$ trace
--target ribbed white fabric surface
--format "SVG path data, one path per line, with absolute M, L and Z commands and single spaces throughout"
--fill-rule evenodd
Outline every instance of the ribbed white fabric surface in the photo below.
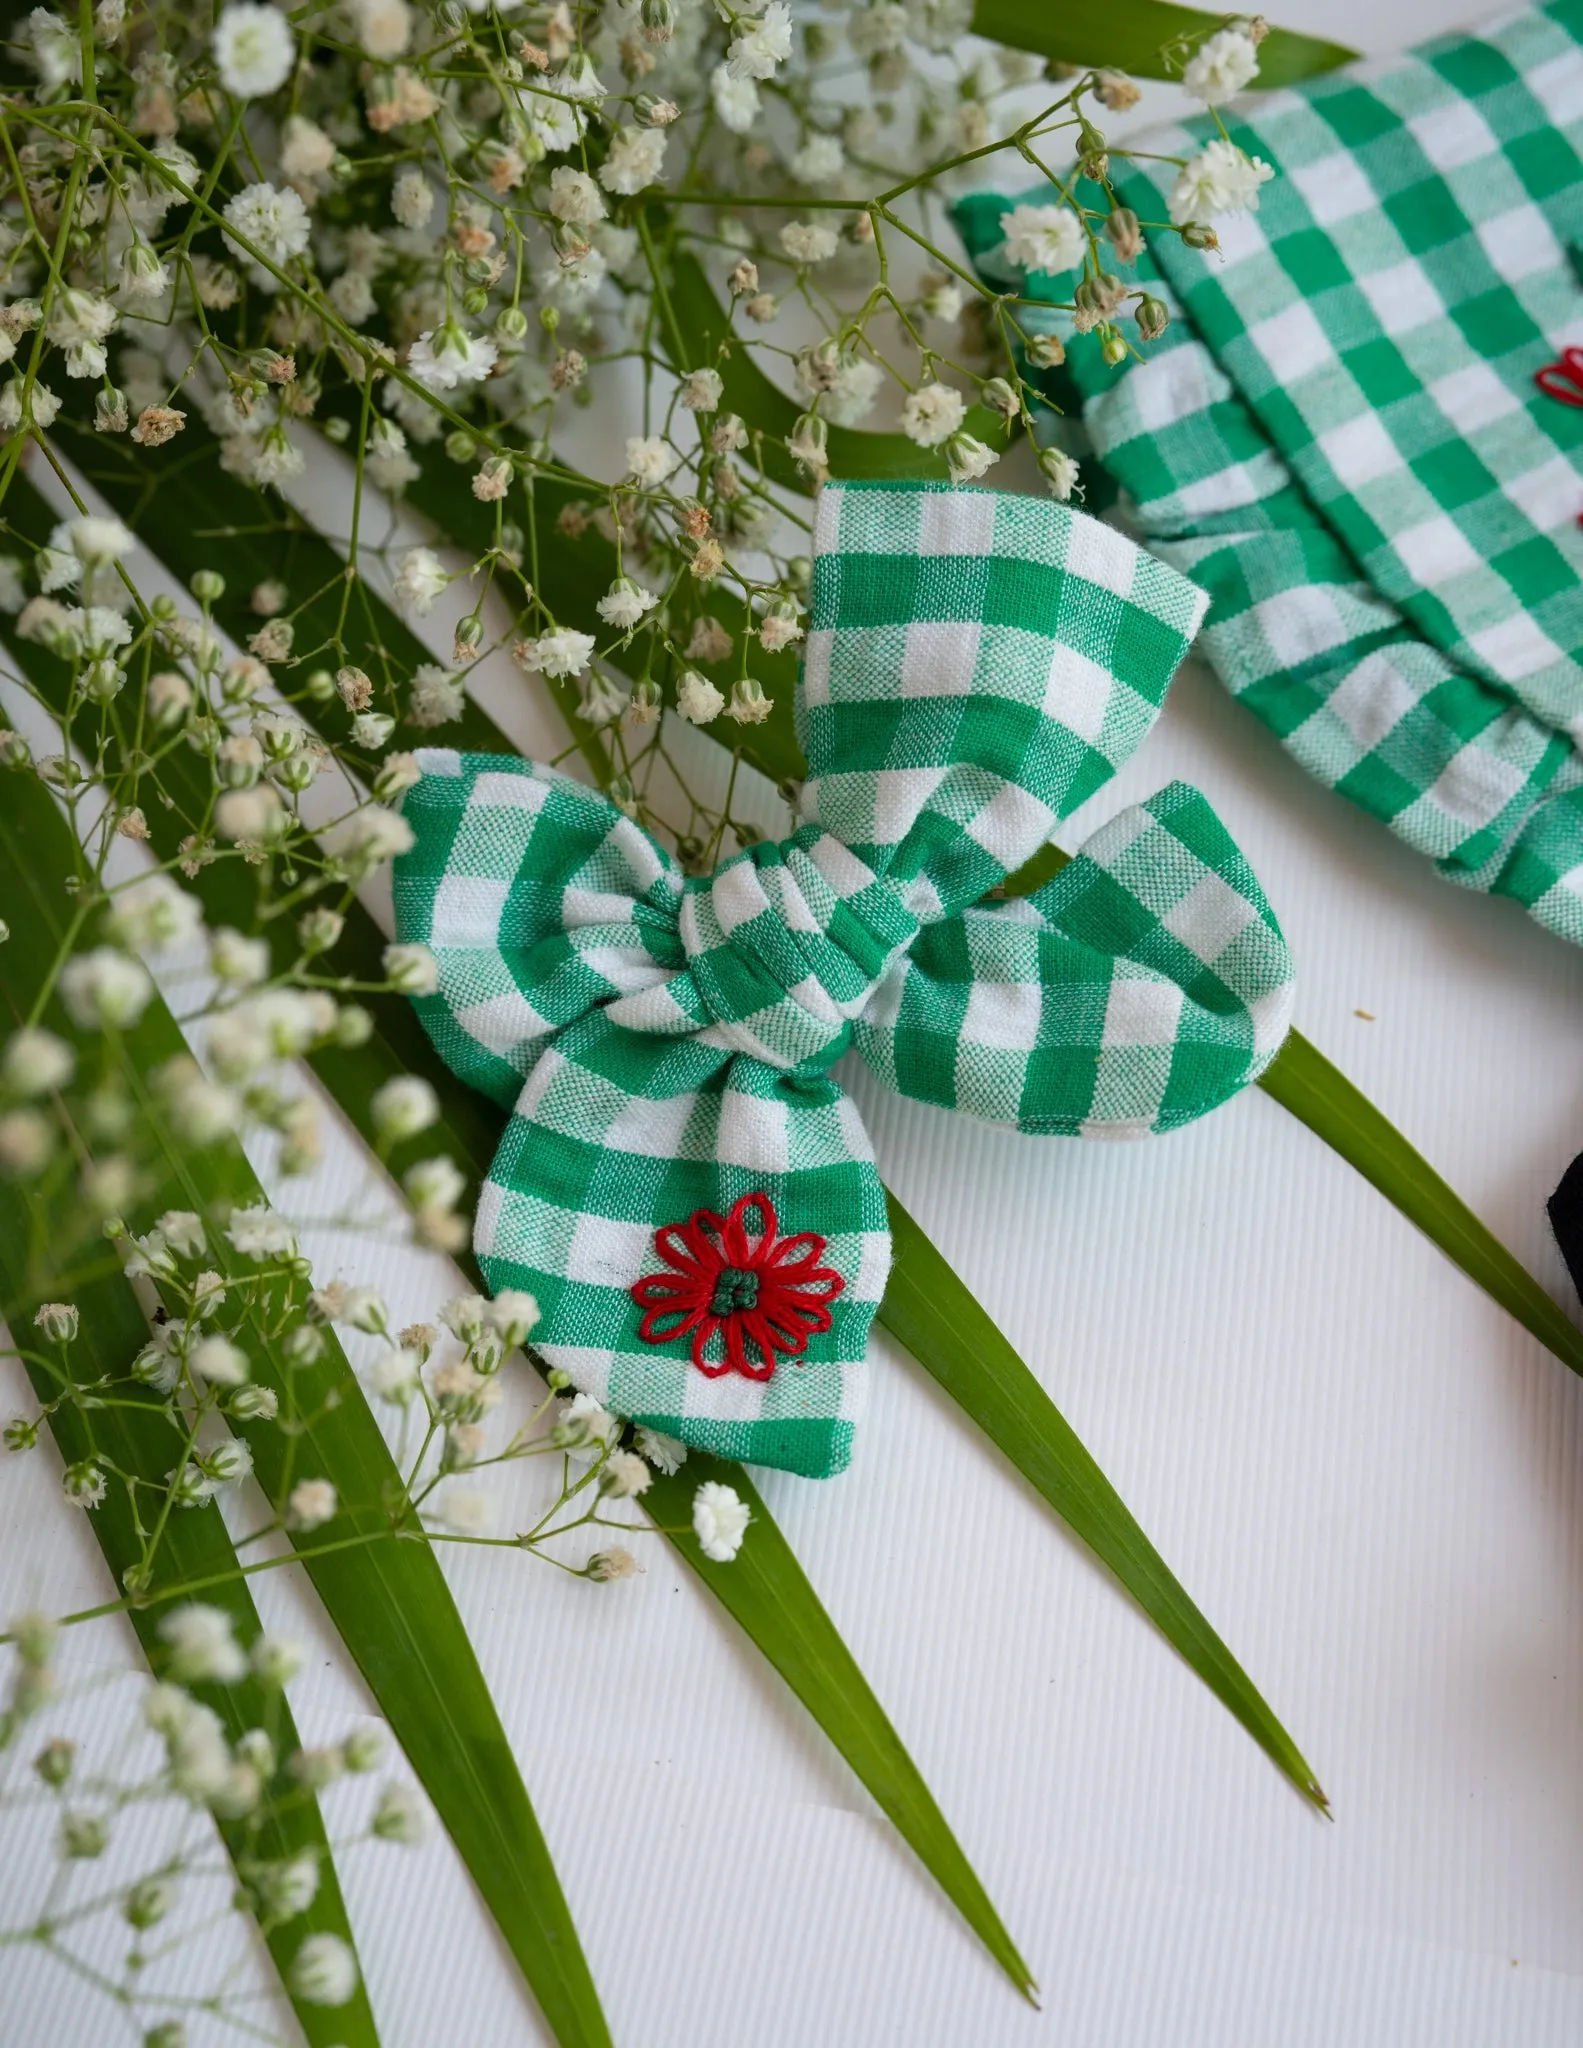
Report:
M 900 1101 L 851 1066 L 886 1176 L 1002 1323 L 1306 1749 L 1335 1805 L 1334 1825 L 1310 1816 L 1213 1700 L 922 1375 L 879 1335 L 869 1423 L 847 1476 L 822 1485 L 771 1476 L 769 1500 L 964 1841 L 1044 1987 L 1042 2016 L 1020 2007 L 815 1730 L 655 1541 L 641 1581 L 593 1589 L 500 1553 L 446 1560 L 572 1899 L 617 2038 L 633 2048 L 865 2048 L 879 2042 L 1129 2048 L 1572 2048 L 1583 2020 L 1583 1390 L 1299 1124 L 1257 1092 L 1182 1134 L 1131 1148 L 1026 1140 Z M 1570 1303 L 1541 1204 L 1583 1136 L 1583 960 L 1510 908 L 1453 891 L 1385 832 L 1308 781 L 1265 734 L 1189 666 L 1151 743 L 1068 837 L 1179 773 L 1204 787 L 1258 867 L 1300 961 L 1299 1023 L 1414 1139 L 1516 1251 Z M 444 1842 L 353 1858 L 347 1884 L 387 2048 L 538 2042 L 545 2035 Z M 45 1452 L 0 1466 L 0 1612 L 106 1597 L 92 1539 L 61 1509 Z M 112 2040 L 105 2011 L 59 1971 L 0 1952 L 0 2030 L 10 2048 Z M 320 1649 L 292 1693 L 307 1740 L 332 1738 L 367 1702 L 286 1571 L 256 1582 L 267 1616 L 313 1631 Z M 1375 47 L 1478 16 L 1464 4 L 1301 0 L 1280 18 Z M 321 1236 L 321 1260 L 383 1283 L 398 1319 L 431 1310 L 446 1284 L 440 1263 Z M 362 1186 L 356 1154 L 339 1145 L 308 1206 L 327 1214 Z M 9 1848 L 0 1872 L 0 1925 L 34 1893 Z M 0 1406 L 26 1405 L 3 1367 Z

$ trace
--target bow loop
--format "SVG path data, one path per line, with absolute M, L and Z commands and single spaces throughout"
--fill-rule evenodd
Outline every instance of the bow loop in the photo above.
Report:
M 1144 739 L 1208 601 L 1197 587 L 1112 529 L 1060 505 L 1001 493 L 935 486 L 832 482 L 822 489 L 817 510 L 812 611 L 797 705 L 798 732 L 809 766 L 802 811 L 887 880 L 921 923 L 935 922 L 979 899 L 1047 842 L 1056 824 L 1101 787 Z
M 595 1008 L 670 980 L 685 963 L 677 922 L 684 886 L 679 866 L 649 835 L 602 796 L 554 770 L 513 756 L 464 756 L 451 749 L 431 748 L 417 754 L 421 777 L 403 803 L 418 846 L 396 865 L 394 886 L 396 927 L 428 944 L 439 962 L 439 991 L 414 1003 L 437 1048 L 454 1072 L 505 1106 L 513 1104 L 545 1041 Z

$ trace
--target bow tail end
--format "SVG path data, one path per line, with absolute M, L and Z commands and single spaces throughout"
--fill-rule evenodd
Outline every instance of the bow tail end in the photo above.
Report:
M 866 1388 L 865 1349 L 891 1262 L 885 1199 L 861 1122 L 833 1082 L 790 1076 L 750 1057 L 627 1031 L 598 1015 L 563 1035 L 541 1055 L 520 1095 L 479 1200 L 474 1246 L 490 1290 L 523 1289 L 540 1305 L 533 1348 L 581 1392 L 633 1423 L 721 1457 L 815 1477 L 833 1476 L 847 1465 Z M 783 1262 L 775 1255 L 786 1240 L 809 1235 L 820 1241 L 817 1255 Z

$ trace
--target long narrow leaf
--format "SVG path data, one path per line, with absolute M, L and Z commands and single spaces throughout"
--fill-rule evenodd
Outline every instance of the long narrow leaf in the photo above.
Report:
M 1469 1277 L 1570 1369 L 1583 1374 L 1583 1335 L 1515 1256 L 1500 1242 L 1396 1128 L 1310 1041 L 1293 1031 L 1259 1085 L 1333 1148 L 1446 1253 Z
M 747 1576 L 753 1593 L 727 1602 L 728 1609 L 776 1670 L 781 1672 L 1020 1991 L 1028 1991 L 1029 1974 L 934 1800 L 743 1469 L 720 1465 L 719 1469 L 756 1508 L 755 1544 L 764 1552 L 764 1564 Z M 372 1098 L 383 1081 L 411 1070 L 431 1075 L 443 1106 L 441 1122 L 427 1133 L 427 1143 L 441 1141 L 481 1181 L 500 1135 L 500 1112 L 482 1096 L 457 1084 L 439 1062 L 407 1001 L 371 998 L 374 1037 L 352 1053 L 325 1047 L 311 1057 L 321 1079 L 364 1137 L 373 1137 Z M 204 869 L 191 882 L 211 922 L 246 923 L 254 884 L 244 863 L 230 860 Z M 364 909 L 352 904 L 342 938 L 327 964 L 363 984 L 381 978 L 382 936 Z M 64 702 L 65 670 L 39 648 L 19 648 L 34 686 L 52 703 Z M 177 750 L 164 765 L 166 781 L 190 806 L 201 804 L 203 767 Z M 696 1551 L 684 1510 L 655 1512 L 656 1520 L 690 1564 Z M 174 816 L 151 807 L 155 851 L 167 853 L 183 831 L 180 802 Z M 48 514 L 34 494 L 13 504 L 13 517 L 27 538 L 47 529 Z M 265 927 L 282 966 L 295 948 L 277 923 Z
M 1031 1999 L 1036 1988 L 1027 1967 L 877 1699 L 756 1490 L 740 1468 L 695 1452 L 680 1474 L 656 1477 L 643 1502 L 657 1521 L 679 1530 L 675 1546 L 720 1605 L 759 1643 L 798 1698 L 805 1703 L 897 1829 L 912 1846 L 1013 1983 Z M 728 1482 L 753 1509 L 752 1533 L 736 1559 L 727 1566 L 710 1562 L 688 1526 L 691 1493 L 701 1479 Z
M 1179 78 L 1183 59 L 1168 60 L 1163 52 L 1186 36 L 1200 38 L 1224 26 L 1228 16 L 1168 4 L 1168 0 L 1109 0 L 1106 6 L 1089 10 L 1051 4 L 1051 0 L 975 0 L 972 32 L 998 42 L 1079 65 L 1100 64 L 1150 78 Z M 1273 28 L 1259 46 L 1259 87 L 1284 87 L 1352 61 L 1357 53 L 1325 39 Z
M 1322 1808 L 1327 1802 L 1312 1770 L 1225 1644 L 1207 1622 L 1036 1378 L 893 1193 L 888 1198 L 895 1259 L 879 1319 L 997 1444 L 1062 1519 L 1109 1569 L 1196 1672 L 1298 1789 Z
M 266 1817 L 216 1821 L 243 1884 L 248 1863 L 312 1853 L 320 1870 L 318 1891 L 307 1911 L 262 1932 L 283 1984 L 296 1949 L 309 1934 L 328 1932 L 355 1946 L 318 1801 L 307 1797 Z M 50 1417 L 50 1430 L 67 1465 L 99 1455 L 116 1471 L 159 1477 L 180 1450 L 157 1396 L 121 1388 L 114 1405 L 61 1400 Z M 158 1600 L 202 1582 L 204 1601 L 224 1611 L 244 1644 L 259 1634 L 261 1623 L 218 1508 L 182 1510 L 171 1519 L 154 1554 L 147 1589 Z M 66 1224 L 56 1201 L 42 1217 L 11 1183 L 0 1182 L 0 1309 L 9 1322 L 40 1404 L 58 1400 L 63 1387 L 27 1345 L 32 1319 L 47 1292 L 49 1274 L 29 1262 L 28 1247 Z M 84 1387 L 124 1376 L 130 1360 L 147 1341 L 148 1330 L 127 1280 L 115 1270 L 72 1287 L 80 1327 L 64 1358 L 75 1382 Z M 193 1686 L 193 1693 L 218 1715 L 232 1743 L 274 1711 L 276 1739 L 287 1754 L 299 1744 L 287 1704 L 250 1679 L 232 1686 Z M 362 1981 L 350 2002 L 335 2009 L 291 2000 L 310 2048 L 377 2048 L 378 2034 Z M 88 1518 L 118 1594 L 145 1550 L 127 1490 L 117 1482 Z M 21 1021 L 25 976 L 13 970 L 34 929 L 18 920 L 7 949 L 9 973 L 0 990 L 12 1020 Z M 128 1616 L 152 1668 L 161 1667 L 158 1605 L 133 1604 Z M 14 907 L 16 882 L 8 840 L 0 843 L 0 888 Z
M 308 1576 L 465 1862 L 563 2048 L 608 2048 L 609 2036 L 554 1866 L 451 1593 L 430 1546 L 413 1525 L 392 1524 L 388 1503 L 400 1499 L 400 1475 L 359 1385 L 333 1340 L 316 1365 L 286 1368 L 274 1359 L 272 1336 L 256 1313 L 247 1343 L 259 1382 L 276 1392 L 283 1414 L 297 1418 L 293 1434 L 263 1422 L 245 1429 L 258 1477 L 271 1498 L 280 1498 L 294 1474 L 329 1478 L 344 1505 L 334 1521 L 291 1537 Z M 0 822 L 0 871 L 50 958 L 61 936 L 64 893 L 43 883 L 71 872 L 66 827 L 41 782 L 18 776 Z M 237 1147 L 197 1154 L 176 1147 L 159 1118 L 148 1116 L 164 1147 L 164 1181 L 154 1205 L 190 1207 L 206 1220 L 212 1245 L 223 1245 L 222 1221 L 232 1207 L 259 1204 L 264 1195 Z M 146 1090 L 146 1076 L 185 1048 L 170 1012 L 156 998 L 122 1045 L 123 1080 L 135 1092 Z M 57 1004 L 50 1023 L 70 1037 L 72 1023 Z M 32 997 L 19 975 L 13 999 L 25 1007 Z

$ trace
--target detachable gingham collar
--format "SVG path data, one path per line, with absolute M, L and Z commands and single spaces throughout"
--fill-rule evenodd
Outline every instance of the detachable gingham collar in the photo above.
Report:
M 603 796 L 542 765 L 432 748 L 405 806 L 416 843 L 396 864 L 397 931 L 435 952 L 440 991 L 416 1006 L 446 1062 L 514 1112 L 478 1205 L 475 1249 L 491 1287 L 531 1290 L 543 1311 L 534 1341 L 547 1360 L 614 1411 L 723 1455 L 821 1476 L 846 1464 L 863 1386 L 863 1350 L 890 1263 L 885 1199 L 860 1117 L 827 1070 L 850 1044 L 898 1092 L 1032 1132 L 1131 1136 L 1172 1129 L 1254 1080 L 1285 1036 L 1292 991 L 1289 953 L 1255 878 L 1203 797 L 1178 784 L 1112 820 L 1052 882 L 1024 901 L 981 900 L 1127 759 L 1148 730 L 1205 604 L 1195 586 L 1099 522 L 1040 500 L 946 487 L 828 484 L 818 499 L 811 619 L 796 708 L 808 769 L 798 831 L 695 878 Z
M 1202 648 L 1224 681 L 1311 773 L 1368 809 L 1460 883 L 1514 898 L 1545 926 L 1583 944 L 1583 411 L 1542 390 L 1535 376 L 1583 336 L 1583 5 L 1566 0 L 1241 103 L 1227 118 L 1232 139 L 1276 168 L 1254 211 L 1218 220 L 1219 250 L 1199 253 L 1158 229 L 1133 274 L 1173 315 L 1165 334 L 1119 371 L 1104 365 L 1091 337 L 1071 341 L 1060 397 L 1079 401 L 1089 441 L 1148 544 L 1213 596 Z M 1021 313 L 1028 330 L 1070 335 L 1072 277 L 1023 276 L 1006 263 L 1001 215 L 1038 190 L 1009 197 L 975 192 L 957 205 L 956 220 L 985 279 L 1046 302 Z M 1122 202 L 1156 220 L 1172 165 L 1113 163 Z M 1205 121 L 1135 138 L 1143 152 L 1189 153 L 1218 130 Z

